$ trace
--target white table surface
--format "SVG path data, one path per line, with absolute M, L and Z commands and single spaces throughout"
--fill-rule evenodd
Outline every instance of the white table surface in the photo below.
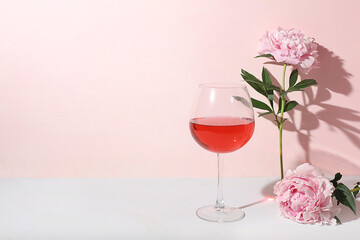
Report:
M 86 240 L 131 239 L 214 239 L 288 239 L 359 239 L 360 220 L 346 208 L 342 208 L 339 218 L 343 221 L 343 225 L 333 226 L 320 226 L 299 224 L 279 216 L 279 210 L 275 201 L 267 200 L 266 196 L 271 194 L 275 178 L 233 178 L 224 180 L 224 195 L 226 204 L 243 208 L 246 214 L 243 220 L 231 223 L 214 223 L 201 220 L 195 214 L 196 209 L 201 206 L 212 204 L 215 200 L 216 194 L 216 179 L 113 179 L 89 179 L 79 178 L 77 179 L 0 179 L 0 240 L 51 240 L 82 239 Z M 353 185 L 360 177 L 347 177 L 345 183 Z M 360 217 L 360 202 L 357 198 L 357 206 Z

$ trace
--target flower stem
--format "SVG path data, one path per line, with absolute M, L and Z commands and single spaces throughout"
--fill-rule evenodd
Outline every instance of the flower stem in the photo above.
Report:
M 355 188 L 349 191 L 352 191 L 350 192 L 360 191 L 360 187 L 356 187 L 358 188 Z
M 282 93 L 281 95 L 282 102 L 281 107 L 281 112 L 279 128 L 279 136 L 280 154 L 280 164 L 281 174 L 281 178 L 282 180 L 284 176 L 283 171 L 283 162 L 282 145 L 282 138 L 283 124 L 284 120 L 283 117 L 285 105 L 285 97 Z M 287 65 L 285 62 L 283 70 L 282 85 L 282 90 L 285 90 L 285 74 Z

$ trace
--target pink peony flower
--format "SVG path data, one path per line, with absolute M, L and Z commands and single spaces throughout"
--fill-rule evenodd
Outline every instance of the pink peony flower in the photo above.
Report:
M 308 223 L 329 224 L 333 225 L 336 224 L 335 215 L 339 213 L 340 209 L 333 200 L 331 196 L 334 190 L 334 187 L 328 179 L 324 177 L 320 170 L 307 163 L 305 163 L 297 167 L 294 171 L 288 170 L 284 179 L 276 183 L 274 187 L 274 192 L 277 196 L 276 200 L 280 205 L 281 216 L 288 218 L 299 223 Z
M 259 54 L 271 54 L 277 62 L 285 63 L 291 65 L 297 65 L 304 73 L 308 73 L 312 68 L 317 68 L 318 63 L 317 58 L 318 57 L 317 44 L 315 43 L 313 38 L 309 38 L 298 30 L 294 29 L 286 30 L 279 27 L 277 31 L 267 31 L 261 40 L 259 48 Z

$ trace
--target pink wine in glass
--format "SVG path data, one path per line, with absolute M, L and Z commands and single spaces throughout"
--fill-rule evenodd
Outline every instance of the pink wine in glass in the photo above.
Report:
M 190 120 L 190 127 L 191 133 L 193 137 L 199 145 L 208 150 L 217 153 L 226 153 L 236 151 L 248 142 L 253 134 L 255 125 L 253 120 L 249 118 L 220 117 L 205 117 L 203 118 L 195 118 Z

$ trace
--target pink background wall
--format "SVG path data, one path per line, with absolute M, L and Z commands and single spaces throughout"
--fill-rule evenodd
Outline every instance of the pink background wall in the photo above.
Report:
M 264 60 L 255 58 L 259 39 L 266 31 L 280 26 L 299 29 L 319 43 L 321 68 L 309 74 L 319 82 L 318 86 L 307 92 L 305 97 L 299 92 L 290 96 L 307 106 L 296 109 L 292 116 L 295 124 L 288 123 L 284 138 L 285 156 L 285 168 L 291 168 L 307 160 L 329 173 L 339 170 L 346 174 L 360 174 L 360 106 L 359 62 L 360 50 L 360 1 L 313 0 L 293 1 L 284 0 L 262 1 L 99 1 L 19 1 L 1 1 L 0 14 L 0 177 L 207 177 L 216 175 L 215 155 L 200 148 L 191 137 L 188 128 L 188 119 L 193 98 L 199 82 L 235 82 L 240 80 L 239 69 L 243 68 L 259 76 Z M 256 123 L 255 133 L 251 141 L 242 149 L 226 156 L 225 176 L 279 176 L 278 157 L 278 135 L 276 127 L 268 120 L 261 118 Z M 280 77 L 282 67 L 266 64 L 275 77 Z M 250 90 L 251 95 L 261 98 L 254 91 Z

